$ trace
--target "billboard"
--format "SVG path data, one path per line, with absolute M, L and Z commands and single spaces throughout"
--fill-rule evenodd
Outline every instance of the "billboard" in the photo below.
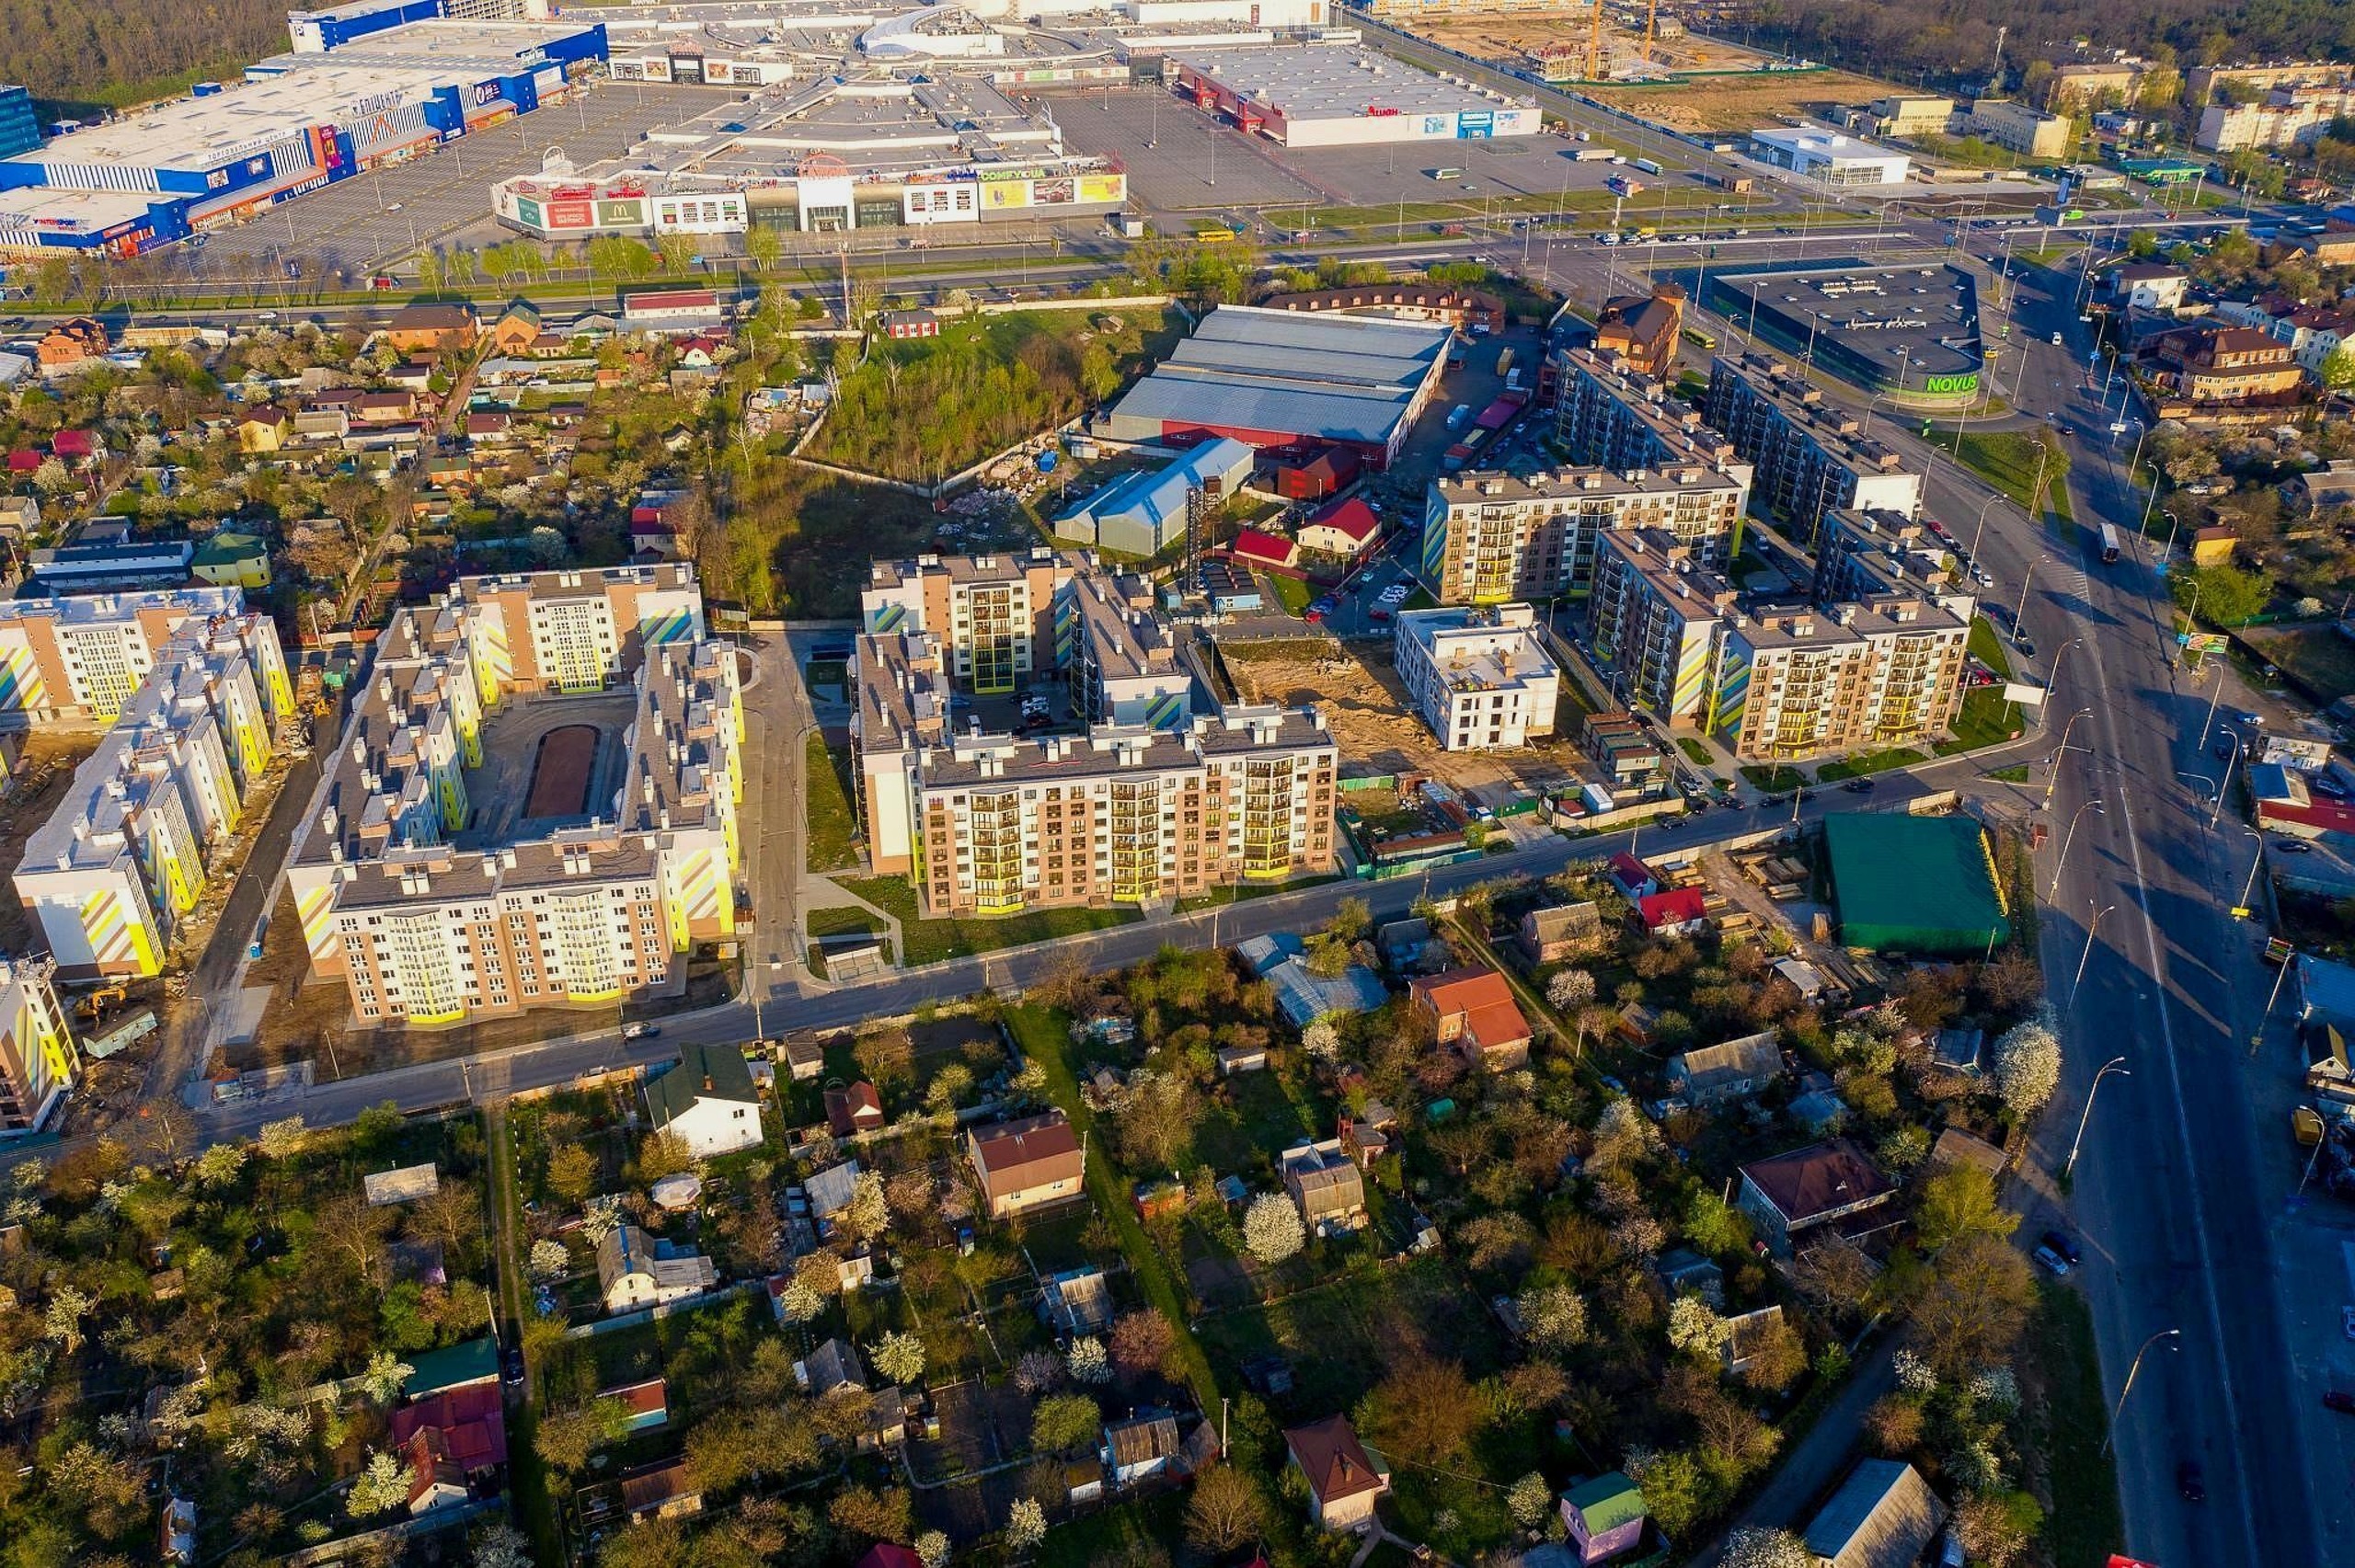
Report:
M 588 200 L 557 200 L 549 202 L 546 207 L 546 227 L 552 230 L 591 228 L 595 224 L 595 205 Z
M 1008 180 L 998 180 L 986 183 L 982 186 L 984 208 L 994 212 L 1028 207 L 1030 200 L 1030 187 L 1026 183 Z
M 1118 202 L 1125 200 L 1125 178 L 1120 174 L 1082 175 L 1079 181 L 1079 200 L 1084 203 Z
M 639 198 L 602 199 L 595 203 L 598 225 L 607 227 L 623 227 L 645 224 L 646 221 L 644 200 Z

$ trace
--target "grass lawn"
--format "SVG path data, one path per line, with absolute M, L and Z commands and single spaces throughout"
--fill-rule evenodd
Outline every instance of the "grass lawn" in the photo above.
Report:
M 1694 764 L 1704 767 L 1713 767 L 1716 763 L 1715 754 L 1703 743 L 1692 737 L 1679 737 L 1676 741 L 1680 750 Z
M 2355 692 L 2355 642 L 2338 632 L 2333 624 L 2242 629 L 2240 635 L 2264 657 L 2304 684 L 2317 700 L 2327 703 Z
M 1938 756 L 1950 756 L 2008 739 L 2023 727 L 2017 706 L 2004 700 L 2001 685 L 1975 688 L 1966 692 L 1955 723 L 1952 738 L 1936 742 L 1933 749 Z
M 2008 679 L 2011 673 L 2011 666 L 2007 648 L 1991 622 L 1983 614 L 1973 618 L 1969 635 L 1968 652 L 1985 665 L 2000 679 Z
M 2029 495 L 2038 478 L 2039 449 L 2050 455 L 2043 466 L 2043 478 L 2049 492 L 2065 492 L 2061 481 L 2069 467 L 2068 454 L 2040 431 L 2036 435 L 2016 431 L 1966 431 L 1949 441 L 1952 431 L 1934 429 L 1933 441 L 1955 452 L 1959 461 L 2024 509 L 2033 510 Z M 2065 494 L 2056 508 L 2066 513 Z
M 1296 891 L 1341 879 L 1338 874 L 1326 874 L 1285 881 L 1251 882 L 1228 885 L 1207 893 L 1181 898 L 1176 905 L 1177 911 L 1182 913 L 1214 908 L 1221 908 L 1278 893 Z
M 2042 1290 L 2043 1303 L 2031 1327 L 2031 1352 L 2043 1374 L 2047 1402 L 2040 1426 L 2053 1505 L 2044 1529 L 2053 1562 L 2065 1565 L 2099 1563 L 2124 1538 L 2114 1461 L 2102 1451 L 2108 1421 L 2089 1309 L 2076 1292 L 2047 1284 Z
M 1817 770 L 1818 782 L 1831 783 L 1848 778 L 1863 776 L 1894 768 L 1911 766 L 1928 760 L 1921 751 L 1908 748 L 1895 748 L 1885 750 L 1856 756 L 1824 764 Z
M 1302 616 L 1315 595 L 1309 585 L 1303 580 L 1270 573 L 1266 579 L 1272 588 L 1281 607 L 1287 614 Z
M 835 937 L 880 934 L 885 929 L 882 921 L 866 909 L 849 906 L 821 909 L 806 912 L 805 921 L 809 940 L 809 961 L 812 969 L 823 979 L 828 973 L 824 946 L 825 939 Z M 883 944 L 887 952 L 890 944 L 887 939 Z
M 979 953 L 1062 938 L 1132 922 L 1143 917 L 1134 910 L 1072 908 L 1040 910 L 1000 918 L 923 919 L 916 894 L 907 882 L 897 877 L 839 878 L 843 887 L 898 918 L 904 940 L 903 965 L 919 966 Z
M 1743 765 L 1740 770 L 1743 776 L 1755 788 L 1769 793 L 1784 793 L 1802 787 L 1808 782 L 1806 775 L 1798 769 L 1786 765 L 1771 767 L 1761 764 Z
M 807 823 L 806 853 L 810 872 L 822 873 L 851 869 L 858 864 L 854 819 L 848 798 L 848 755 L 834 753 L 814 730 L 805 740 L 805 818 Z
M 2016 764 L 1992 771 L 1987 775 L 1991 781 L 2014 784 L 2026 784 L 2029 776 L 2029 768 L 2025 764 Z

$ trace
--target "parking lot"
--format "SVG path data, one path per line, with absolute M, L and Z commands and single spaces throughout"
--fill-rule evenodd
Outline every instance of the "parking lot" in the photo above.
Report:
M 1269 222 L 1281 225 L 1285 205 L 1361 207 L 1441 201 L 1472 204 L 1489 197 L 1512 198 L 1599 191 L 1615 167 L 1605 161 L 1578 163 L 1575 154 L 1608 143 L 1571 142 L 1557 135 L 1292 150 L 1227 127 L 1165 89 L 1143 87 L 1058 95 L 1049 100 L 1070 145 L 1086 153 L 1120 157 L 1128 169 L 1132 200 L 1155 212 L 1203 212 L 1262 207 Z M 1437 180 L 1430 172 L 1441 166 L 1462 170 L 1461 179 Z M 1690 183 L 1686 177 L 1670 175 L 1664 183 Z M 1653 188 L 1663 180 L 1644 176 Z
M 239 226 L 212 234 L 201 250 L 183 251 L 201 269 L 238 275 L 299 259 L 307 278 L 339 270 L 355 276 L 384 268 L 462 231 L 474 245 L 513 237 L 490 221 L 489 185 L 501 178 L 539 170 L 546 152 L 557 147 L 580 167 L 626 153 L 652 129 L 744 96 L 729 89 L 617 82 L 580 89 L 574 98 L 470 134 L 408 161 L 355 177 L 286 203 Z

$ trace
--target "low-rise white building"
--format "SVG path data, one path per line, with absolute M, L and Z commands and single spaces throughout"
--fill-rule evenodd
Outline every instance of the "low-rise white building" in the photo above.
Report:
M 1850 188 L 1900 185 L 1907 179 L 1911 166 L 1909 156 L 1856 137 L 1814 127 L 1763 129 L 1750 133 L 1752 154 L 1763 162 L 1829 187 Z
M 1447 750 L 1472 750 L 1520 746 L 1554 732 L 1560 689 L 1560 668 L 1545 648 L 1531 604 L 1513 603 L 1484 608 L 1453 606 L 1401 613 L 1395 624 L 1395 654 L 1397 670 L 1422 717 Z

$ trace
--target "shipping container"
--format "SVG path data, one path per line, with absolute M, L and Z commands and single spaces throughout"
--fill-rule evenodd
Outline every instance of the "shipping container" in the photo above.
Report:
M 1514 350 L 1511 346 L 1500 348 L 1496 363 L 1496 374 L 1504 375 L 1511 370 L 1514 358 Z

